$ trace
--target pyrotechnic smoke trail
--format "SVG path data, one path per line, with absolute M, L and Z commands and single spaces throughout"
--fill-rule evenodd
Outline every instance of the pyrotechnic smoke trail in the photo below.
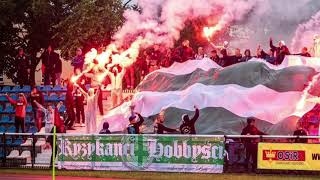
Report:
M 154 44 L 160 44 L 167 47 L 172 47 L 175 41 L 179 39 L 180 35 L 180 31 L 184 28 L 186 21 L 202 17 L 209 18 L 213 16 L 221 18 L 216 25 L 208 28 L 207 38 L 211 43 L 210 38 L 216 31 L 224 29 L 227 26 L 234 21 L 242 19 L 254 6 L 258 0 L 217 0 L 213 1 L 203 0 L 139 0 L 138 3 L 142 9 L 141 13 L 131 10 L 126 10 L 124 14 L 126 20 L 122 28 L 113 37 L 114 41 L 107 47 L 105 51 L 101 53 L 97 53 L 97 50 L 93 49 L 88 53 L 86 54 L 85 61 L 88 68 L 82 73 L 88 73 L 93 67 L 100 69 L 120 64 L 126 68 L 135 62 L 141 47 L 147 47 Z M 131 41 L 131 46 L 127 49 L 120 48 L 128 45 Z M 74 82 L 79 78 L 73 76 L 72 81 Z M 101 73 L 97 76 L 102 76 L 107 73 Z M 100 77 L 98 79 L 104 79 Z
M 311 89 L 315 84 L 319 80 L 320 74 L 315 74 L 317 75 L 314 75 L 312 79 L 308 84 L 308 86 L 304 89 L 303 94 L 300 99 L 296 106 L 296 109 L 294 115 L 300 116 L 300 117 L 305 113 L 300 111 L 303 110 L 306 103 L 306 101 L 308 97 L 309 96 L 310 96 L 309 92 Z
M 320 34 L 320 11 L 313 16 L 312 16 L 310 20 L 309 20 L 305 23 L 299 25 L 292 40 L 291 47 L 291 49 L 298 52 L 304 46 L 305 46 L 309 47 L 313 45 L 313 39 L 314 35 Z

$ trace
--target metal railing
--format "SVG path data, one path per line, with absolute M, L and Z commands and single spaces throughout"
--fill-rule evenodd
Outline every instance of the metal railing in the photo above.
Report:
M 48 133 L 2 133 L 0 139 L 1 139 L 0 152 L 1 162 L 0 167 L 5 168 L 50 168 L 51 148 L 46 149 L 47 144 L 46 139 L 54 134 Z M 261 142 L 284 143 L 294 143 L 301 140 L 307 140 L 316 139 L 320 144 L 320 136 L 301 136 L 279 135 L 204 135 L 179 135 L 181 134 L 173 136 L 184 137 L 220 138 L 224 138 L 226 154 L 224 165 L 224 172 L 245 172 L 245 155 L 246 157 L 245 148 L 245 140 L 254 140 L 255 143 Z M 58 141 L 66 137 L 101 136 L 101 137 L 108 136 L 134 136 L 136 135 L 120 134 L 111 134 L 107 135 L 101 134 L 57 134 Z M 148 136 L 155 137 L 169 137 L 173 134 L 165 134 L 161 135 L 157 134 L 147 134 Z M 22 138 L 23 144 L 15 144 L 15 140 Z M 25 152 L 26 156 L 25 157 L 21 156 L 24 151 L 30 151 L 30 156 L 27 156 L 29 153 Z M 20 156 L 9 156 L 13 151 Z M 271 171 L 272 173 L 277 171 Z

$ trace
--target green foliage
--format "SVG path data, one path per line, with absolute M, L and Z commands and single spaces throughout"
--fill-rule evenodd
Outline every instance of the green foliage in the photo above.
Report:
M 110 1 L 102 0 L 91 1 L 83 0 L 76 5 L 72 10 L 71 8 L 72 13 L 58 24 L 57 23 L 56 29 L 56 33 L 53 38 L 59 40 L 59 49 L 61 49 L 64 57 L 67 57 L 74 54 L 76 47 L 83 47 L 85 52 L 92 48 L 97 48 L 105 46 L 111 42 L 111 38 L 114 33 L 123 22 L 123 15 L 124 8 L 121 0 L 114 0 Z

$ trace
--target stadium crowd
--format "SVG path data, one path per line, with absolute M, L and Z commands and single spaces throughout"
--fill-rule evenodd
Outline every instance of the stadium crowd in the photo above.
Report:
M 175 62 L 182 63 L 189 60 L 201 60 L 205 58 L 209 58 L 220 66 L 225 67 L 238 63 L 248 61 L 254 57 L 263 59 L 268 62 L 275 65 L 281 64 L 286 55 L 290 55 L 290 52 L 284 41 L 279 41 L 278 45 L 275 46 L 271 37 L 269 43 L 270 48 L 266 51 L 259 46 L 257 47 L 255 55 L 252 55 L 251 50 L 246 49 L 243 54 L 239 48 L 236 48 L 233 54 L 229 52 L 228 44 L 226 41 L 222 47 L 216 47 L 207 55 L 203 47 L 198 47 L 197 52 L 192 49 L 188 40 L 184 40 L 180 46 L 174 49 L 167 49 L 156 44 L 149 48 L 142 50 L 135 63 L 122 71 L 123 67 L 112 67 L 103 82 L 102 87 L 110 84 L 114 86 L 111 91 L 112 107 L 116 107 L 123 101 L 122 94 L 122 89 L 134 89 L 147 74 L 163 67 L 169 67 Z M 62 70 L 62 61 L 59 56 L 54 50 L 53 45 L 48 45 L 47 49 L 41 55 L 37 63 L 42 62 L 42 72 L 44 81 L 44 85 L 60 86 L 66 84 L 66 97 L 64 102 L 66 109 L 67 119 L 65 123 L 67 129 L 73 130 L 75 123 L 79 123 L 83 127 L 87 127 L 87 133 L 96 132 L 96 114 L 95 112 L 98 108 L 102 116 L 104 114 L 102 100 L 101 86 L 95 79 L 94 74 L 98 71 L 93 68 L 85 73 L 81 73 L 85 70 L 85 58 L 81 48 L 76 48 L 76 56 L 70 61 L 74 69 L 74 76 L 80 76 L 74 83 L 69 80 L 62 82 L 61 76 Z M 34 86 L 32 89 L 29 101 L 32 107 L 34 121 L 38 130 L 43 126 L 41 122 L 45 122 L 46 132 L 50 132 L 51 130 L 53 119 L 59 119 L 55 112 L 59 111 L 58 107 L 51 106 L 51 104 L 44 106 L 43 94 Z M 21 87 L 25 85 L 34 85 L 34 81 L 30 72 L 31 66 L 30 60 L 21 47 L 16 58 L 18 83 Z M 19 98 L 16 102 L 8 97 L 10 102 L 16 105 L 16 131 L 19 132 L 19 126 L 24 133 L 24 127 L 22 122 L 25 116 L 25 112 L 27 101 L 23 94 L 19 94 Z M 159 116 L 155 121 L 155 133 L 172 132 L 177 132 L 186 133 L 182 128 L 172 129 L 168 128 L 163 125 L 164 117 L 161 112 Z M 143 123 L 134 123 L 136 117 L 133 113 L 129 120 L 128 133 L 139 133 L 138 127 Z M 198 109 L 195 116 L 187 124 L 191 127 L 187 130 L 192 134 L 195 134 L 194 124 L 199 114 Z M 305 46 L 298 55 L 308 57 L 312 57 Z M 109 132 L 107 128 L 110 125 L 105 123 L 103 132 Z M 86 84 L 90 84 L 91 88 L 86 88 Z M 142 121 L 143 122 L 143 118 L 138 115 Z M 183 121 L 187 122 L 188 117 Z

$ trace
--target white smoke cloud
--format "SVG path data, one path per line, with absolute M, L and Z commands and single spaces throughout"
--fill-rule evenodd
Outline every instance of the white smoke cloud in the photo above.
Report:
M 292 40 L 291 48 L 297 51 L 301 49 L 303 47 L 311 47 L 313 44 L 313 39 L 314 35 L 320 34 L 320 11 L 313 16 L 312 16 L 310 20 L 309 20 L 305 23 L 299 25 Z
M 218 24 L 220 30 L 223 29 L 232 22 L 240 20 L 252 9 L 258 0 L 217 0 L 213 1 L 203 0 L 139 0 L 138 3 L 142 9 L 142 13 L 140 15 L 137 11 L 127 10 L 124 14 L 126 20 L 123 26 L 116 34 L 114 38 L 117 43 L 122 44 L 128 40 L 128 37 L 142 36 L 147 40 L 145 42 L 166 44 L 165 45 L 172 47 L 174 43 L 180 36 L 180 32 L 185 26 L 186 21 L 201 17 L 209 17 L 211 16 L 220 17 Z

